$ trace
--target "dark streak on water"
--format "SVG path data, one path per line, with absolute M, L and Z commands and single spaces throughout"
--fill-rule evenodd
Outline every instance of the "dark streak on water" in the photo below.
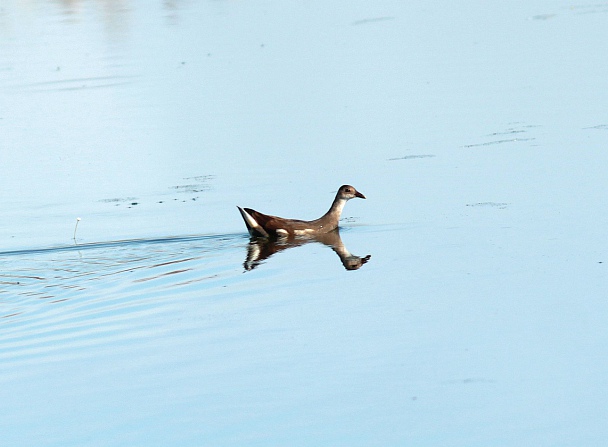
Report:
M 474 203 L 466 204 L 467 207 L 486 207 L 504 209 L 509 205 L 508 203 L 488 202 L 480 202 L 478 203 Z
M 436 156 L 432 154 L 421 154 L 419 155 L 409 155 L 401 157 L 397 157 L 388 159 L 388 161 L 407 160 L 415 159 L 432 158 Z
M 601 125 L 590 126 L 592 127 L 586 127 L 582 129 L 584 130 L 588 130 L 592 129 L 599 130 L 608 130 L 608 125 L 604 124 L 599 124 Z
M 34 91 L 64 91 L 112 87 L 130 84 L 140 76 L 99 76 L 97 77 L 87 77 L 71 79 L 67 79 L 48 81 L 34 82 L 18 86 L 20 89 Z
M 381 22 L 393 20 L 395 19 L 395 17 L 389 16 L 386 16 L 382 17 L 370 18 L 359 20 L 352 22 L 353 27 L 354 26 L 367 24 Z
M 112 241 L 104 242 L 97 242 L 82 244 L 66 245 L 20 250 L 13 250 L 0 252 L 0 257 L 5 256 L 28 255 L 32 254 L 67 251 L 76 251 L 92 249 L 115 247 L 125 247 L 137 245 L 150 245 L 157 244 L 176 243 L 194 241 L 217 241 L 230 240 L 235 238 L 242 239 L 246 236 L 242 234 L 228 234 L 224 235 L 196 235 L 158 238 L 148 238 Z
M 483 143 L 465 145 L 462 147 L 466 148 L 479 147 L 494 145 L 508 143 L 521 142 L 532 141 L 536 139 L 534 138 L 516 138 L 512 139 L 505 139 L 487 142 Z

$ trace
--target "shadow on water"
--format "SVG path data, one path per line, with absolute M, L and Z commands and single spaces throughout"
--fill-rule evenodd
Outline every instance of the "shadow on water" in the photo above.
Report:
M 247 257 L 244 263 L 244 268 L 249 271 L 255 268 L 267 259 L 277 252 L 315 242 L 328 246 L 337 254 L 346 270 L 357 270 L 371 258 L 371 254 L 363 257 L 351 254 L 344 244 L 340 236 L 339 229 L 329 233 L 306 237 L 297 237 L 276 239 L 256 238 L 252 238 L 248 246 Z

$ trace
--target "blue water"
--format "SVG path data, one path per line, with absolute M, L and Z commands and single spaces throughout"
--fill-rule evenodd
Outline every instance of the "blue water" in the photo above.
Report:
M 496 2 L 240 2 L 41 1 L 6 1 L 0 8 L 0 424 L 1 445 L 70 446 L 232 445 L 603 446 L 608 436 L 606 421 L 608 246 L 605 235 L 608 151 L 607 4 L 570 4 L 545 0 L 517 4 Z M 339 239 L 261 245 L 250 242 L 236 205 L 286 217 L 312 219 L 325 213 L 339 185 L 349 182 L 368 197 L 346 204 Z

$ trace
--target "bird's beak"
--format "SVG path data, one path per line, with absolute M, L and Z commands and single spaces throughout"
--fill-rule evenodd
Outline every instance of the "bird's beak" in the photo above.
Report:
M 361 193 L 357 191 L 355 193 L 355 197 L 362 198 L 362 199 L 366 199 L 366 197 Z

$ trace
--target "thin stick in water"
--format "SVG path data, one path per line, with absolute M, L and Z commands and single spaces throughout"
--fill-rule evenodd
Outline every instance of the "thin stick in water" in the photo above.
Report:
M 78 227 L 78 223 L 82 220 L 81 219 L 79 216 L 76 220 L 76 223 L 74 231 L 73 239 L 76 240 L 76 232 Z

